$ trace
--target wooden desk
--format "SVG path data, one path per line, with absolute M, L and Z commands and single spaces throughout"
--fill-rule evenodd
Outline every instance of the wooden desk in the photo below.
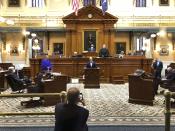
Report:
M 99 73 L 102 78 L 106 79 L 107 82 L 111 82 L 112 75 L 113 76 L 123 76 L 124 80 L 127 81 L 128 79 L 128 74 L 134 73 L 133 72 L 137 69 L 142 69 L 146 71 L 147 72 L 151 72 L 151 69 L 152 59 L 150 59 L 142 57 L 132 56 L 134 57 L 125 57 L 122 59 L 110 57 L 108 58 L 94 58 L 94 60 L 99 68 L 100 68 L 100 72 Z M 63 74 L 65 74 L 71 77 L 82 77 L 84 73 L 84 68 L 86 64 L 89 60 L 88 58 L 50 58 L 50 60 L 53 66 L 53 71 L 56 72 L 60 72 Z M 31 76 L 34 77 L 40 70 L 41 60 L 43 59 L 39 58 L 33 59 L 35 58 L 31 59 L 30 60 L 31 72 Z
M 4 70 L 8 70 L 9 67 L 14 66 L 12 63 L 0 63 L 0 67 Z
M 99 77 L 99 73 L 100 69 L 98 68 L 84 68 L 85 72 L 85 80 L 84 85 L 85 83 L 84 88 L 100 88 L 99 79 L 100 75 Z
M 141 104 L 148 105 L 153 105 L 154 98 L 154 94 L 153 81 L 152 79 L 146 79 L 142 78 L 142 76 L 140 75 L 130 74 L 128 75 L 129 79 L 129 103 Z
M 63 91 L 66 91 L 67 84 L 69 79 L 68 80 L 68 76 L 64 75 L 59 75 L 61 76 L 57 76 L 52 80 L 53 79 L 44 80 L 44 93 L 59 93 Z M 47 96 L 49 97 L 44 97 L 44 102 L 45 100 L 44 105 L 47 106 L 54 105 L 59 102 L 61 101 L 60 97 L 52 96 Z
M 3 90 L 7 89 L 7 82 L 5 76 L 5 75 L 7 72 L 7 70 L 2 70 L 4 71 L 0 71 L 0 91 L 5 91 Z

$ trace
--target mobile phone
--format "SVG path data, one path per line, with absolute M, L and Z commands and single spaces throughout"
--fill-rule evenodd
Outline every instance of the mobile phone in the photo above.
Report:
M 79 99 L 82 100 L 83 100 L 83 94 L 81 92 L 79 95 Z

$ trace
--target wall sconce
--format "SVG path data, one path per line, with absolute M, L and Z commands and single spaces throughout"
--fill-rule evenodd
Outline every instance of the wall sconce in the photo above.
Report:
M 11 44 L 6 44 L 6 51 L 9 55 L 10 54 L 11 48 Z
M 31 33 L 31 35 L 33 38 L 37 36 L 36 33 Z

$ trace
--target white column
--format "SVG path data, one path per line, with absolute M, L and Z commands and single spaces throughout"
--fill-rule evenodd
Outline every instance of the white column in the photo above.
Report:
M 32 39 L 28 39 L 28 42 L 26 50 L 27 54 L 26 52 L 26 63 L 29 67 L 30 62 L 29 64 L 29 59 L 32 58 Z

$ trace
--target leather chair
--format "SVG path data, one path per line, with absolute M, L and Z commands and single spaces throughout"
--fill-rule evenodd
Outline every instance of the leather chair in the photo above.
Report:
M 19 91 L 19 92 L 28 87 L 26 85 L 22 80 L 13 78 L 11 75 L 7 75 L 6 78 L 8 85 L 11 87 L 12 91 Z
M 175 69 L 175 63 L 170 63 L 167 67 L 167 68 L 170 67 L 173 69 Z M 165 71 L 165 76 L 166 76 L 168 72 L 166 68 Z
M 144 77 L 144 73 L 140 74 L 135 73 L 133 74 L 128 75 L 129 85 L 129 103 L 141 104 L 148 105 L 153 105 L 154 95 L 153 80 L 151 79 L 145 79 Z

